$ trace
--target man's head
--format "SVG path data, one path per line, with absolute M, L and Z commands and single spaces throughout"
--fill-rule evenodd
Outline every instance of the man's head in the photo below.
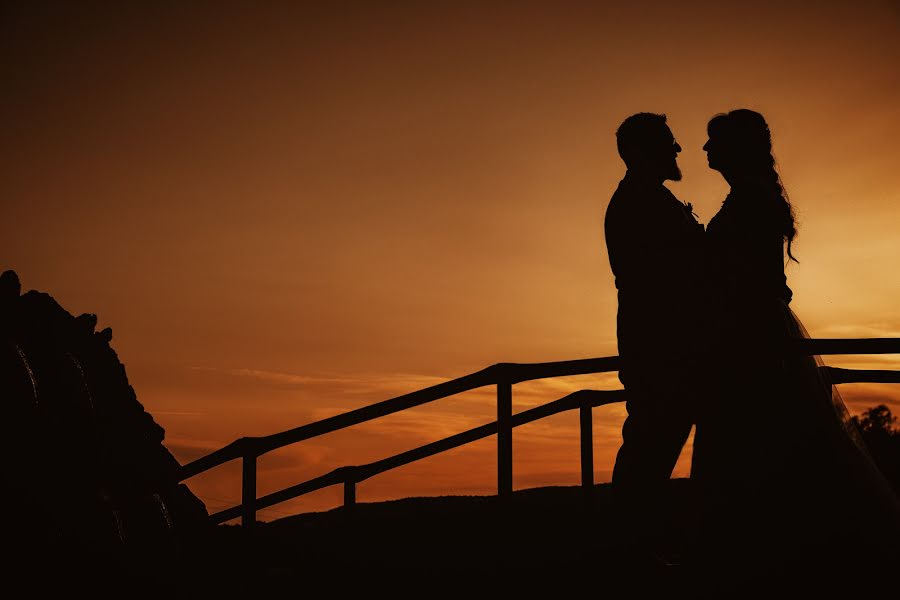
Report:
M 681 173 L 677 163 L 677 155 L 681 150 L 666 122 L 666 115 L 642 112 L 635 114 L 625 119 L 616 131 L 617 146 L 620 155 L 629 170 L 647 177 L 659 178 L 663 181 L 667 180 L 680 181 Z

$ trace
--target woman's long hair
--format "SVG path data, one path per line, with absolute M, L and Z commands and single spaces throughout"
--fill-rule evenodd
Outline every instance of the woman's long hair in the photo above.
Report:
M 760 184 L 765 192 L 771 194 L 777 202 L 778 209 L 778 226 L 785 242 L 787 255 L 792 260 L 798 262 L 791 252 L 792 243 L 797 233 L 795 213 L 776 169 L 772 148 L 771 134 L 767 123 L 760 113 L 747 109 L 737 109 L 726 113 L 717 115 L 708 122 L 708 131 L 711 139 L 714 135 L 722 146 L 727 164 L 722 167 L 730 170 L 733 174 Z

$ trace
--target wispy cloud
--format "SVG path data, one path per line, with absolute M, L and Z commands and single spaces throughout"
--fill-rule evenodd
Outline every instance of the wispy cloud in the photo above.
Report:
M 186 417 L 204 417 L 209 414 L 205 412 L 195 411 L 176 411 L 158 410 L 154 410 L 153 413 L 156 416 Z
M 232 369 L 225 369 L 213 367 L 191 366 L 189 370 L 211 372 L 249 378 L 269 382 L 301 386 L 321 384 L 343 384 L 358 381 L 358 379 L 339 376 L 303 375 L 299 374 L 246 368 Z
M 818 337 L 849 338 L 900 338 L 900 317 L 892 319 L 866 322 L 849 325 L 833 324 L 835 325 L 826 325 L 818 328 Z
M 351 376 L 343 374 L 304 374 L 245 368 L 225 369 L 211 367 L 191 366 L 190 370 L 212 372 L 269 383 L 294 387 L 329 386 L 342 393 L 365 393 L 376 390 L 388 390 L 406 393 L 433 386 L 450 380 L 450 378 L 431 375 L 408 373 L 373 373 Z

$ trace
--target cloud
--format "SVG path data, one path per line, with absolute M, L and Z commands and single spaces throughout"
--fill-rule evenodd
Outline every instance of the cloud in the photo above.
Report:
M 817 337 L 828 338 L 900 338 L 900 317 L 896 317 L 892 319 L 859 323 L 851 325 L 833 324 L 835 325 L 825 325 L 817 328 Z
M 354 381 L 353 378 L 329 376 L 312 376 L 272 371 L 245 368 L 235 369 L 227 369 L 212 367 L 192 366 L 188 369 L 195 371 L 211 372 L 231 375 L 237 377 L 251 378 L 265 382 L 302 386 L 322 384 L 345 383 Z
M 280 389 L 289 388 L 306 388 L 327 386 L 335 393 L 348 394 L 366 394 L 374 392 L 389 392 L 401 395 L 449 381 L 450 378 L 431 375 L 407 373 L 374 373 L 351 376 L 343 374 L 302 374 L 246 368 L 226 369 L 211 367 L 191 366 L 192 371 L 212 372 L 229 375 L 237 378 L 252 379 L 260 382 L 272 384 Z
M 184 417 L 204 417 L 209 415 L 205 412 L 195 411 L 175 411 L 157 410 L 153 411 L 154 416 L 161 416 Z

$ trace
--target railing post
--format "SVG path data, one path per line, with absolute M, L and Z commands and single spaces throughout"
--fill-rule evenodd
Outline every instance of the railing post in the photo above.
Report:
M 356 503 L 356 480 L 349 479 L 344 482 L 344 508 L 352 508 Z
M 591 493 L 594 483 L 593 460 L 592 410 L 592 406 L 586 402 L 579 407 L 580 419 L 581 463 L 581 472 L 582 486 L 586 493 Z
M 512 494 L 513 487 L 512 472 L 512 383 L 503 377 L 497 384 L 497 417 L 498 433 L 497 437 L 498 449 L 498 496 L 508 496 Z
M 246 442 L 243 454 L 242 461 L 242 508 L 241 523 L 243 528 L 251 528 L 255 526 L 256 522 L 256 482 L 257 460 L 256 449 Z

